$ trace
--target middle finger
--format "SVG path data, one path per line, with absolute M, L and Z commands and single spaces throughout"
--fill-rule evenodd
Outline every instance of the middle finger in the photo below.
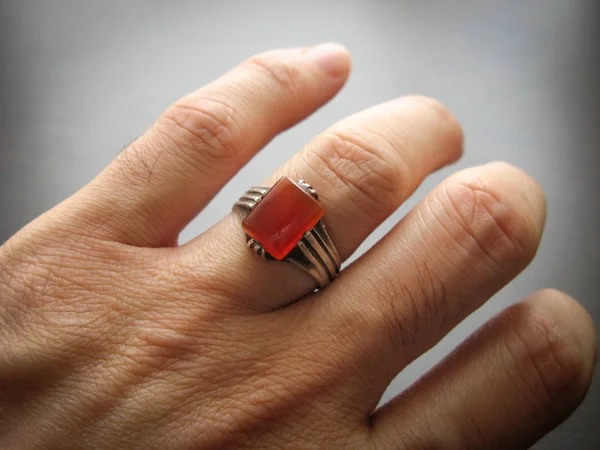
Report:
M 455 118 L 439 102 L 423 97 L 404 97 L 366 110 L 341 121 L 323 133 L 269 178 L 265 184 L 270 186 L 281 176 L 305 180 L 316 189 L 326 212 L 325 219 L 330 235 L 342 258 L 347 259 L 364 239 L 410 195 L 428 174 L 457 159 L 461 155 L 463 138 L 461 128 Z M 211 289 L 222 292 L 224 298 L 233 298 L 235 308 L 259 310 L 272 309 L 288 303 L 309 292 L 314 288 L 314 281 L 305 273 L 290 264 L 262 260 L 246 247 L 239 216 L 231 214 L 210 230 L 181 249 L 185 263 L 200 286 L 210 281 Z M 202 273 L 211 274 L 210 280 L 203 280 Z

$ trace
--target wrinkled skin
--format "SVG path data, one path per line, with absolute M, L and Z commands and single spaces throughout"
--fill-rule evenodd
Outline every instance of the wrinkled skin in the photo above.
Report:
M 328 101 L 343 86 L 351 66 L 348 54 L 340 46 L 326 45 L 310 49 L 279 50 L 256 56 L 218 80 L 177 102 L 88 186 L 24 228 L 0 248 L 0 448 L 5 449 L 72 449 L 333 448 L 459 449 L 464 448 L 526 448 L 566 418 L 582 399 L 591 379 L 596 354 L 594 326 L 584 309 L 566 294 L 550 290 L 538 292 L 493 319 L 423 379 L 382 408 L 375 409 L 386 386 L 405 367 L 527 266 L 536 253 L 545 219 L 544 195 L 539 185 L 520 170 L 500 162 L 457 172 L 430 193 L 372 249 L 350 266 L 328 288 L 310 295 L 314 281 L 291 265 L 258 259 L 245 246 L 239 218 L 233 213 L 188 244 L 177 246 L 179 232 L 244 164 L 271 139 Z M 462 151 L 462 130 L 454 117 L 439 102 L 423 97 L 403 97 L 348 117 L 320 135 L 265 182 L 270 185 L 282 175 L 308 180 L 320 194 L 329 230 L 344 259 L 416 189 L 426 175 L 458 159 Z

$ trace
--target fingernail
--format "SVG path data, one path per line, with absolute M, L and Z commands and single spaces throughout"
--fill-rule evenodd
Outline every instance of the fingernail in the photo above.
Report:
M 310 61 L 319 67 L 328 75 L 332 77 L 338 77 L 347 73 L 350 65 L 350 58 L 347 49 L 338 43 L 323 43 L 310 48 L 305 55 Z

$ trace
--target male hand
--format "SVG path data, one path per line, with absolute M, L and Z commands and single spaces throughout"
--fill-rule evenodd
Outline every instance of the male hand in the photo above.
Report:
M 314 280 L 291 264 L 262 260 L 246 247 L 239 216 L 232 214 L 189 243 L 177 246 L 178 234 L 245 163 L 270 140 L 326 103 L 343 85 L 350 69 L 350 57 L 341 47 L 330 44 L 307 49 L 276 50 L 254 57 L 218 80 L 175 103 L 88 186 L 23 229 L 0 248 L 0 449 L 29 449 L 372 448 L 424 449 L 525 448 L 565 419 L 583 398 L 590 382 L 596 351 L 593 323 L 582 307 L 562 292 L 540 291 L 496 317 L 415 385 L 380 409 L 375 409 L 388 383 L 403 369 L 526 267 L 538 248 L 545 217 L 544 195 L 538 184 L 520 170 L 500 162 L 457 172 L 430 193 L 370 251 L 344 270 L 330 286 L 313 294 Z M 442 105 L 428 98 L 405 96 L 346 118 L 320 135 L 266 181 L 269 186 L 282 176 L 306 180 L 319 192 L 328 230 L 343 259 L 347 259 L 373 230 L 405 201 L 428 174 L 460 158 L 463 140 L 460 125 Z

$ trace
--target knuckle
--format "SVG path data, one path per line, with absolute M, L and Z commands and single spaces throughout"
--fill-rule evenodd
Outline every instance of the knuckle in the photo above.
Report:
M 242 117 L 226 99 L 222 101 L 205 95 L 182 100 L 174 104 L 161 116 L 155 127 L 155 131 L 172 143 L 179 149 L 184 150 L 194 149 L 194 152 L 181 151 L 176 156 L 183 158 L 189 157 L 189 162 L 193 163 L 200 159 L 202 164 L 209 164 L 211 168 L 217 169 L 230 160 L 236 160 L 239 156 L 240 148 L 239 144 L 243 139 Z
M 589 375 L 588 364 L 577 335 L 577 331 L 560 317 L 571 310 L 574 302 L 567 300 L 563 294 L 550 293 L 549 296 L 555 304 L 552 308 L 532 306 L 531 303 L 520 304 L 514 307 L 521 310 L 521 314 L 515 313 L 511 315 L 511 332 L 506 341 L 509 356 L 515 360 L 516 370 L 513 376 L 518 387 L 529 392 L 534 406 L 545 408 L 556 408 L 557 402 L 578 400 L 584 395 L 589 384 Z M 563 304 L 557 309 L 557 302 Z
M 300 92 L 302 81 L 302 72 L 299 66 L 283 59 L 275 57 L 272 53 L 267 52 L 255 56 L 249 59 L 246 63 L 247 67 L 258 72 L 266 82 L 269 88 L 276 87 L 282 94 L 294 97 Z
M 476 248 L 484 254 L 486 259 L 494 266 L 502 271 L 511 271 L 516 267 L 521 268 L 531 260 L 535 254 L 539 240 L 539 232 L 528 216 L 522 209 L 518 208 L 514 201 L 481 178 L 476 178 L 444 183 L 437 200 L 443 205 L 444 217 L 439 219 L 456 241 L 471 253 Z
M 395 155 L 391 159 L 388 154 L 391 144 L 369 133 L 362 133 L 346 131 L 328 131 L 323 136 L 324 142 L 308 148 L 306 156 L 309 166 L 318 173 L 320 177 L 328 178 L 332 185 L 347 189 L 353 204 L 370 213 L 388 213 L 395 208 L 403 194 L 403 186 L 409 186 L 407 179 L 410 173 L 402 160 Z

